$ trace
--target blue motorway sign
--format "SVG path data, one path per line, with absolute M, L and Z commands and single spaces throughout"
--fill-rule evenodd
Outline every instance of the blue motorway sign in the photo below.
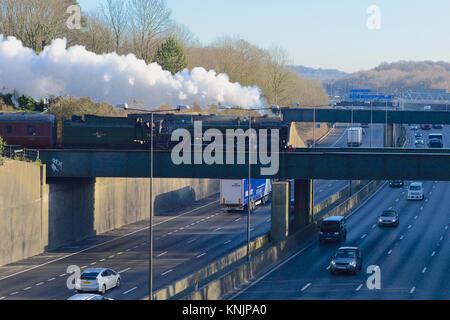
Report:
M 392 96 L 384 95 L 367 95 L 353 94 L 349 96 L 351 97 L 349 98 L 354 99 L 371 100 L 392 100 Z

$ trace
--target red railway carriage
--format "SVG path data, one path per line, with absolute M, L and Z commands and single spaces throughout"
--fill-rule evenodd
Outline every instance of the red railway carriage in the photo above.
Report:
M 7 144 L 12 145 L 19 145 L 32 148 L 54 148 L 57 142 L 57 120 L 53 115 L 39 114 L 0 114 L 0 135 Z

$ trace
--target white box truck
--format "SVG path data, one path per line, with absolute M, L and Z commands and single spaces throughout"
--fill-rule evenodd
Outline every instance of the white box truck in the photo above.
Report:
M 357 147 L 361 146 L 362 142 L 363 133 L 363 129 L 360 127 L 353 127 L 348 129 L 347 140 L 347 145 L 350 147 Z
M 222 207 L 228 209 L 246 210 L 248 202 L 248 179 L 222 179 L 220 182 L 220 199 Z M 265 204 L 271 197 L 271 179 L 251 179 L 250 189 L 251 201 L 250 201 L 252 208 L 260 204 Z

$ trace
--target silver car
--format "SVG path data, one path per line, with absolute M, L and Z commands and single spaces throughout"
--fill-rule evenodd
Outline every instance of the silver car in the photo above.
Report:
M 340 271 L 355 274 L 362 269 L 362 259 L 360 251 L 358 247 L 340 247 L 336 252 L 331 258 L 330 265 L 330 272 L 332 275 Z
M 95 294 L 77 294 L 68 298 L 67 300 L 114 300 L 111 298 L 105 297 L 101 295 Z
M 116 272 L 110 269 L 96 268 L 89 268 L 84 271 L 76 281 L 75 288 L 79 293 L 84 292 L 98 292 L 102 294 L 106 294 L 106 291 L 112 288 L 120 286 L 121 276 Z

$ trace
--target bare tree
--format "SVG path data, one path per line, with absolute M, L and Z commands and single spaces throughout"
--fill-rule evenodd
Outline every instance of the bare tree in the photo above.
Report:
M 163 37 L 167 32 L 171 24 L 171 11 L 167 7 L 165 0 L 130 0 L 129 3 L 130 23 L 134 46 L 134 51 L 138 58 L 144 59 L 148 63 L 152 61 L 153 56 Z
M 128 8 L 126 4 L 128 2 L 121 0 L 107 0 L 105 5 L 101 4 L 101 11 L 104 17 L 110 26 L 112 30 L 114 35 L 115 47 L 116 52 L 118 52 L 121 44 L 122 39 L 126 30 L 128 26 L 128 19 L 129 17 L 127 12 Z
M 273 46 L 270 50 L 270 59 L 267 63 L 267 73 L 268 71 L 267 83 L 270 97 L 272 102 L 277 105 L 281 105 L 284 103 L 291 103 L 287 100 L 286 102 L 288 89 L 291 81 L 292 72 L 285 67 L 290 64 L 288 56 L 286 51 L 282 48 L 278 46 Z

